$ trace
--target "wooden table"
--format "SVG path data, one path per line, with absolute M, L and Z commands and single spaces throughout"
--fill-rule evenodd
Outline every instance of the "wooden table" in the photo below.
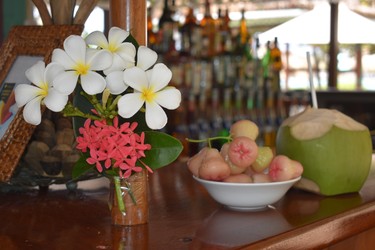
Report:
M 62 186 L 52 186 L 48 192 L 41 192 L 35 189 L 30 191 L 0 193 L 0 249 L 10 250 L 15 249 L 70 249 L 74 250 L 85 249 L 211 249 L 368 249 L 375 245 L 375 177 L 371 176 L 361 191 L 357 193 L 328 197 L 323 197 L 292 188 L 286 196 L 271 208 L 256 212 L 236 212 L 228 210 L 211 199 L 201 185 L 194 181 L 183 162 L 177 162 L 154 173 L 149 176 L 150 202 L 150 219 L 148 224 L 134 227 L 112 227 L 107 202 L 108 189 L 106 178 L 80 182 L 76 192 L 70 193 Z

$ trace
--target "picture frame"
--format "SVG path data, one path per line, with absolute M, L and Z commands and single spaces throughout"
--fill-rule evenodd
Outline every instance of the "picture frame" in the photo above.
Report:
M 35 126 L 29 124 L 24 121 L 22 113 L 22 108 L 17 108 L 14 95 L 14 89 L 17 84 L 24 83 L 29 83 L 25 75 L 25 71 L 38 61 L 43 59 L 46 63 L 50 62 L 52 53 L 55 48 L 62 48 L 65 38 L 72 34 L 81 35 L 83 29 L 83 25 L 47 25 L 43 26 L 15 26 L 11 29 L 7 38 L 2 45 L 0 49 L 0 182 L 5 182 L 9 180 L 21 157 L 33 133 Z

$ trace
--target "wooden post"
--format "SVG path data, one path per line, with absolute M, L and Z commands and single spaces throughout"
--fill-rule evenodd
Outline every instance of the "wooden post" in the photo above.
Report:
M 116 26 L 131 32 L 140 45 L 146 45 L 147 37 L 147 13 L 146 0 L 110 0 L 110 26 Z
M 357 90 L 361 90 L 362 88 L 362 46 L 361 44 L 357 44 L 355 45 L 356 59 L 356 65 L 355 70 L 357 82 L 356 80 L 356 88 Z
M 337 87 L 337 80 L 338 74 L 337 65 L 338 43 L 338 3 L 336 2 L 330 2 L 331 9 L 330 28 L 330 37 L 329 56 L 328 75 L 329 73 L 328 86 L 329 88 L 336 89 Z
M 290 65 L 289 61 L 290 57 L 290 45 L 288 42 L 286 45 L 286 50 L 285 54 L 286 58 L 285 75 L 285 89 L 289 90 L 289 81 L 290 69 Z

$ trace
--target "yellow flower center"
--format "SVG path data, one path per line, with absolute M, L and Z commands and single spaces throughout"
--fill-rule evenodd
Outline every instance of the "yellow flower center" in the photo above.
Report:
M 76 67 L 75 68 L 77 74 L 80 75 L 85 75 L 87 74 L 90 67 L 88 64 L 82 63 L 77 63 Z
M 40 87 L 39 94 L 40 96 L 44 98 L 45 97 L 48 95 L 48 89 L 49 91 L 48 84 L 49 83 L 43 82 Z
M 143 90 L 142 93 L 142 99 L 147 102 L 152 102 L 154 99 L 156 95 L 156 94 L 151 88 L 147 88 Z
M 108 45 L 108 49 L 107 47 L 108 51 L 109 51 L 113 53 L 114 53 L 118 50 L 118 46 L 117 45 L 113 43 L 109 43 Z

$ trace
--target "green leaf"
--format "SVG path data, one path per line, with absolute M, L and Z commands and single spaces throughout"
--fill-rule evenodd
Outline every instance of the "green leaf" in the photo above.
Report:
M 72 175 L 72 179 L 76 179 L 80 177 L 86 173 L 93 170 L 94 169 L 94 165 L 91 165 L 86 162 L 86 160 L 88 156 L 83 154 L 80 158 L 75 164 L 73 168 Z
M 83 96 L 79 93 L 83 90 L 80 84 L 77 84 L 77 86 L 74 93 L 73 100 L 73 105 L 85 113 L 91 113 L 91 109 L 93 108 L 90 102 Z M 75 137 L 79 136 L 80 135 L 79 130 L 79 128 L 84 126 L 85 119 L 81 117 L 72 117 L 73 127 L 75 133 Z
M 172 136 L 161 132 L 153 131 L 145 131 L 145 143 L 151 144 L 151 149 L 146 151 L 145 152 L 146 158 L 140 159 L 153 170 L 160 168 L 169 164 L 176 160 L 182 151 L 183 147 L 180 141 Z
M 125 39 L 125 42 L 128 42 L 132 43 L 135 47 L 137 51 L 139 46 L 138 40 L 137 42 L 135 38 L 130 32 L 129 36 Z

